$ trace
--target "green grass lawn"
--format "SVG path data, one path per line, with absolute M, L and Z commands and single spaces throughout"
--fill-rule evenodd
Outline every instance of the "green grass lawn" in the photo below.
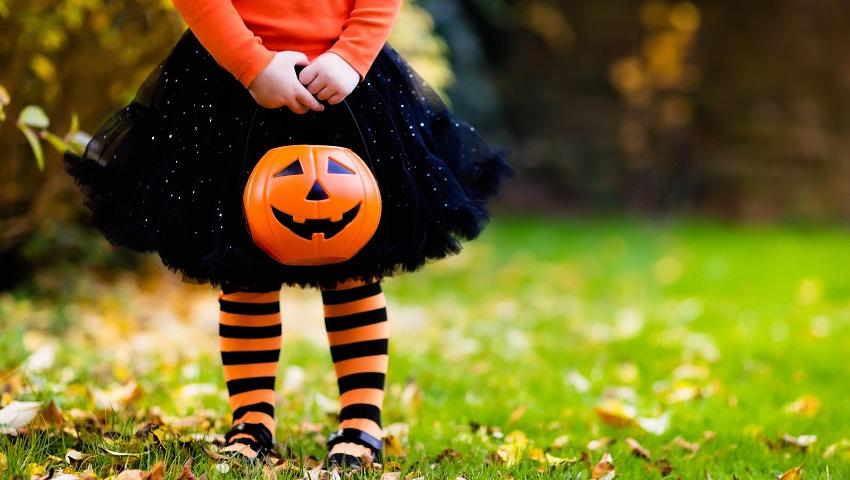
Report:
M 401 471 L 400 478 L 591 478 L 591 469 L 609 451 L 619 478 L 773 478 L 802 464 L 804 478 L 850 478 L 850 404 L 845 383 L 850 376 L 850 231 L 834 228 L 723 225 L 703 222 L 663 222 L 628 220 L 504 219 L 495 223 L 460 256 L 430 265 L 423 272 L 385 281 L 393 337 L 384 424 L 402 446 L 389 452 L 386 471 Z M 303 471 L 283 467 L 273 471 L 221 465 L 204 450 L 212 447 L 190 434 L 227 430 L 227 407 L 215 343 L 215 291 L 172 282 L 170 289 L 189 292 L 155 322 L 137 318 L 132 298 L 149 293 L 163 276 L 147 274 L 146 279 L 107 283 L 83 275 L 65 303 L 46 306 L 12 294 L 0 299 L 0 382 L 3 406 L 14 400 L 53 401 L 63 414 L 64 427 L 31 425 L 16 436 L 0 434 L 0 472 L 10 478 L 28 478 L 52 467 L 109 477 L 127 469 L 149 469 L 162 460 L 169 478 L 175 478 L 191 456 L 193 472 L 213 478 L 303 478 Z M 283 296 L 285 343 L 279 379 L 279 446 L 297 467 L 308 456 L 323 459 L 322 440 L 334 426 L 335 385 L 328 352 L 322 342 L 317 293 L 285 289 Z M 652 457 L 637 455 L 627 438 L 638 441 Z M 83 459 L 66 461 L 68 449 L 79 451 Z M 809 446 L 794 445 L 791 437 L 817 435 L 800 439 Z M 54 359 L 44 351 L 44 345 L 56 345 Z M 42 353 L 21 368 L 31 350 Z M 137 328 L 148 332 L 144 340 L 136 338 Z M 203 308 L 185 307 L 187 297 Z M 371 472 L 363 478 L 380 478 L 383 472 Z M 660 428 L 646 428 L 647 418 Z

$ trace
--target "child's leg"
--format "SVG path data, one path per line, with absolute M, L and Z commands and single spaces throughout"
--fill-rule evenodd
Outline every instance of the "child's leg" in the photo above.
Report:
M 230 449 L 254 458 L 262 446 L 272 447 L 275 428 L 274 412 L 276 375 L 281 344 L 281 321 L 279 301 L 279 289 L 261 292 L 230 291 L 226 289 L 219 294 L 220 312 L 219 328 L 221 353 L 233 417 L 233 428 L 227 438 Z
M 325 317 L 325 323 L 330 345 L 331 354 L 338 381 L 341 408 L 339 429 L 348 434 L 357 434 L 345 437 L 360 439 L 334 444 L 329 454 L 347 454 L 356 457 L 372 453 L 365 447 L 371 443 L 373 447 L 382 438 L 381 421 L 381 412 L 388 361 L 388 326 L 385 299 L 379 282 L 369 283 L 350 281 L 340 284 L 334 289 L 322 289 Z M 359 435 L 362 431 L 369 436 Z

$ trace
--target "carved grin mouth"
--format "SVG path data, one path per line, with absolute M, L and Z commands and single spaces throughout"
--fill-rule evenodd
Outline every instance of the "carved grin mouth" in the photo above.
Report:
M 360 205 L 359 203 L 351 209 L 343 214 L 341 219 L 337 221 L 332 221 L 329 219 L 307 219 L 302 223 L 298 222 L 290 215 L 283 212 L 272 206 L 273 213 L 276 219 L 285 227 L 300 237 L 308 240 L 312 240 L 313 235 L 319 233 L 323 234 L 326 240 L 332 238 L 345 228 L 357 215 L 359 211 Z

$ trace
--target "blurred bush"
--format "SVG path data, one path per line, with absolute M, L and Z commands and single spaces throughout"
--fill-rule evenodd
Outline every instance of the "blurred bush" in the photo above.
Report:
M 3 147 L 0 173 L 0 261 L 6 274 L 0 277 L 0 291 L 30 280 L 36 281 L 43 292 L 63 290 L 73 279 L 75 270 L 82 265 L 107 272 L 123 268 L 140 268 L 141 258 L 129 251 L 112 249 L 89 226 L 89 216 L 71 179 L 64 171 L 59 154 L 68 131 L 92 131 L 113 111 L 127 103 L 150 71 L 165 55 L 186 27 L 168 0 L 0 0 L 0 143 Z M 391 41 L 440 92 L 453 78 L 445 58 L 446 46 L 432 31 L 431 15 L 413 3 L 405 2 Z M 39 270 L 49 270 L 50 274 L 39 274 Z

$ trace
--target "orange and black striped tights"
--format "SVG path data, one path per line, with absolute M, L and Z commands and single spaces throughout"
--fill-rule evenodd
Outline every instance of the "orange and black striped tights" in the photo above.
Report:
M 279 290 L 253 292 L 225 289 L 219 293 L 220 315 L 220 347 L 235 429 L 228 438 L 229 448 L 253 458 L 263 445 L 273 441 L 275 428 L 274 410 L 276 377 L 281 344 L 281 323 Z M 379 282 L 346 281 L 331 289 L 322 289 L 326 329 L 340 394 L 339 431 L 346 431 L 350 439 L 363 432 L 376 439 L 381 439 L 381 413 L 388 360 L 388 327 L 385 298 Z M 357 457 L 370 453 L 367 443 L 355 441 L 334 443 L 329 454 L 345 454 Z

